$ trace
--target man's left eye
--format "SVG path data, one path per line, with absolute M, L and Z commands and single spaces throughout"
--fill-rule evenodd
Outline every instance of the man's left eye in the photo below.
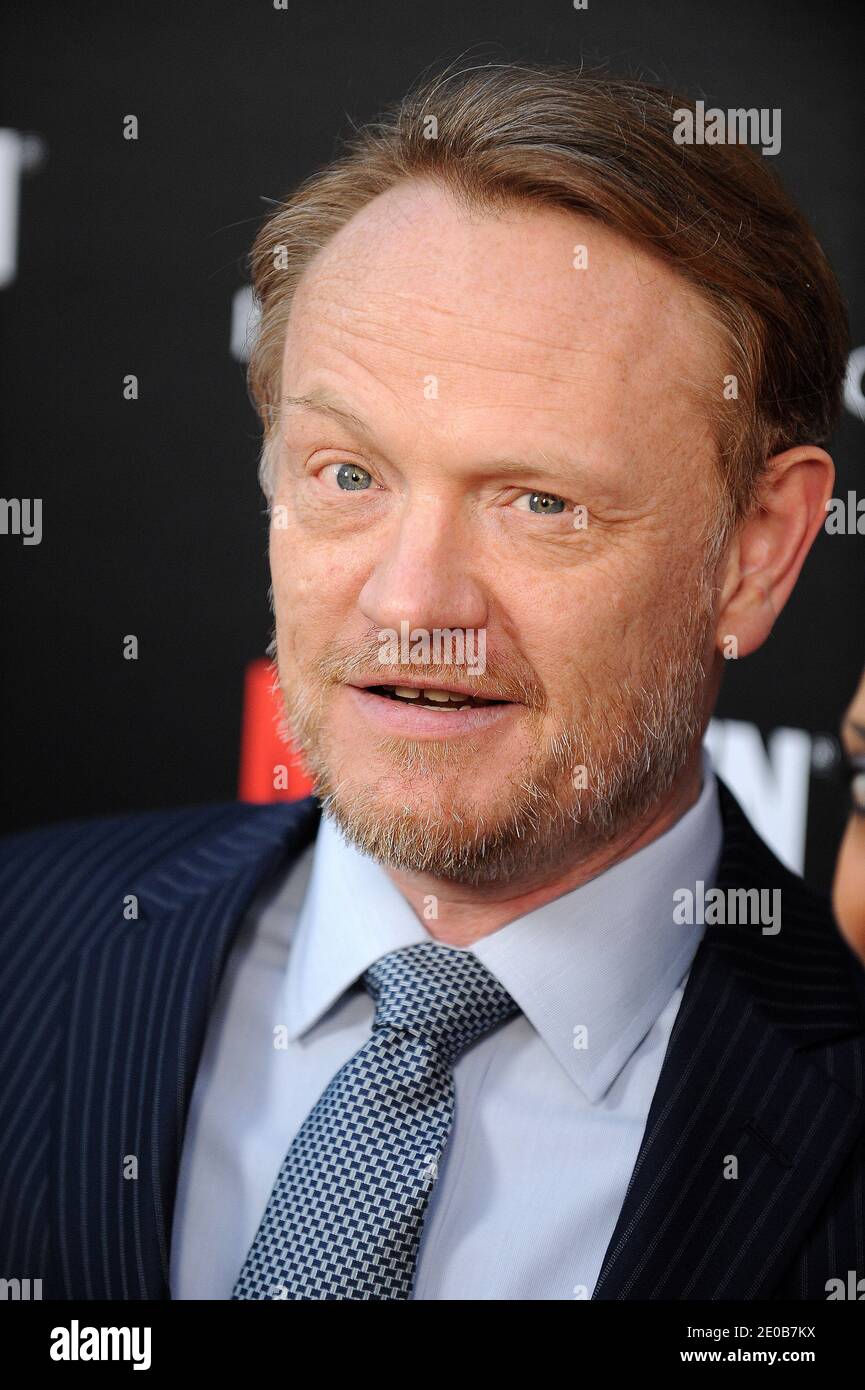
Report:
M 536 514 L 556 514 L 565 511 L 566 503 L 562 498 L 543 492 L 531 492 L 518 497 L 513 504 L 518 509 L 530 511 Z

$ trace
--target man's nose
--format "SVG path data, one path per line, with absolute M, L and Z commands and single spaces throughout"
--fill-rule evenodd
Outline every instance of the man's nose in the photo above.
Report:
M 487 620 L 487 602 L 477 574 L 479 557 L 468 532 L 470 527 L 452 508 L 420 499 L 408 505 L 385 541 L 359 597 L 359 605 L 365 617 L 378 628 L 399 629 L 404 620 L 417 628 L 484 628 Z

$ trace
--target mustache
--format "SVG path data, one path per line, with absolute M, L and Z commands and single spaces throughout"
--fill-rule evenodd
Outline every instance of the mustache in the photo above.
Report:
M 323 686 L 341 684 L 362 678 L 378 677 L 377 684 L 398 685 L 407 674 L 441 688 L 448 688 L 448 677 L 458 678 L 461 687 L 496 692 L 499 697 L 523 705 L 535 712 L 545 712 L 548 706 L 548 699 L 542 683 L 525 664 L 506 654 L 487 651 L 484 674 L 478 675 L 463 663 L 413 663 L 408 667 L 383 665 L 380 660 L 381 642 L 377 632 L 365 638 L 351 642 L 332 641 L 325 652 L 315 657 L 307 667 L 307 672 Z M 277 640 L 275 634 L 267 651 L 272 660 L 277 660 Z

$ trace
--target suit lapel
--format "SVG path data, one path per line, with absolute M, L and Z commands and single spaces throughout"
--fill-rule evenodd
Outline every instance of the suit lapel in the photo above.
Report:
M 63 1298 L 130 1300 L 168 1298 L 169 1252 L 174 1201 L 184 1129 L 207 1023 L 232 942 L 255 891 L 285 862 L 289 862 L 313 839 L 321 812 L 312 798 L 300 803 L 251 808 L 239 806 L 228 832 L 209 835 L 120 891 L 116 920 L 107 925 L 81 959 L 70 991 L 52 1201 L 55 1255 Z M 127 891 L 138 899 L 138 920 L 125 921 L 121 911 Z
M 781 931 L 763 936 L 759 926 L 707 926 L 690 974 L 653 1100 L 631 1182 L 593 1295 L 594 1299 L 751 1299 L 769 1296 L 788 1266 L 865 1122 L 865 1107 L 854 1082 L 865 1058 L 861 1013 L 853 995 L 849 959 L 826 912 L 758 839 L 728 789 L 720 785 L 725 837 L 717 887 L 781 888 Z

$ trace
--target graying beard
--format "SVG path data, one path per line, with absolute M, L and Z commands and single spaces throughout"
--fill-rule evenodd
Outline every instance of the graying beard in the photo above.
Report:
M 684 671 L 663 660 L 650 683 L 635 690 L 630 682 L 620 682 L 619 693 L 633 722 L 606 731 L 614 754 L 606 763 L 593 765 L 582 733 L 564 728 L 548 739 L 542 780 L 527 776 L 510 780 L 511 804 L 505 819 L 490 827 L 475 813 L 471 822 L 457 813 L 419 813 L 407 807 L 383 814 L 370 789 L 333 783 L 315 738 L 319 718 L 312 718 L 306 696 L 297 698 L 290 727 L 305 753 L 322 805 L 348 841 L 383 865 L 473 887 L 499 884 L 566 863 L 575 866 L 634 824 L 669 790 L 702 726 L 696 698 L 705 671 L 697 659 Z M 399 760 L 406 775 L 436 760 L 447 764 L 452 746 L 418 744 L 399 746 Z M 581 764 L 589 769 L 589 792 L 570 787 L 572 799 L 565 805 L 558 789 L 565 775 Z M 323 691 L 318 692 L 319 717 Z
M 703 728 L 699 697 L 706 674 L 699 656 L 711 625 L 718 590 L 712 579 L 727 534 L 717 529 L 704 549 L 690 600 L 680 612 L 665 615 L 665 630 L 681 634 L 676 652 L 658 653 L 649 674 L 637 687 L 625 677 L 618 684 L 618 724 L 610 728 L 608 709 L 594 715 L 595 743 L 610 750 L 605 760 L 593 765 L 590 742 L 580 728 L 563 728 L 546 740 L 547 750 L 540 779 L 526 771 L 508 780 L 512 803 L 504 819 L 490 827 L 474 810 L 466 815 L 418 813 L 407 807 L 382 814 L 369 788 L 334 782 L 321 746 L 320 731 L 327 682 L 315 681 L 307 691 L 301 678 L 291 697 L 284 691 L 286 713 L 280 732 L 302 749 L 324 810 L 358 849 L 388 866 L 473 886 L 492 885 L 563 863 L 576 864 L 638 822 L 668 792 Z M 420 771 L 429 777 L 460 760 L 467 748 L 389 740 L 388 752 L 407 776 Z M 563 799 L 564 781 L 578 765 L 588 769 L 589 790 L 581 791 L 567 781 L 567 804 Z M 267 653 L 277 660 L 275 634 Z M 533 708 L 525 716 L 535 722 Z

